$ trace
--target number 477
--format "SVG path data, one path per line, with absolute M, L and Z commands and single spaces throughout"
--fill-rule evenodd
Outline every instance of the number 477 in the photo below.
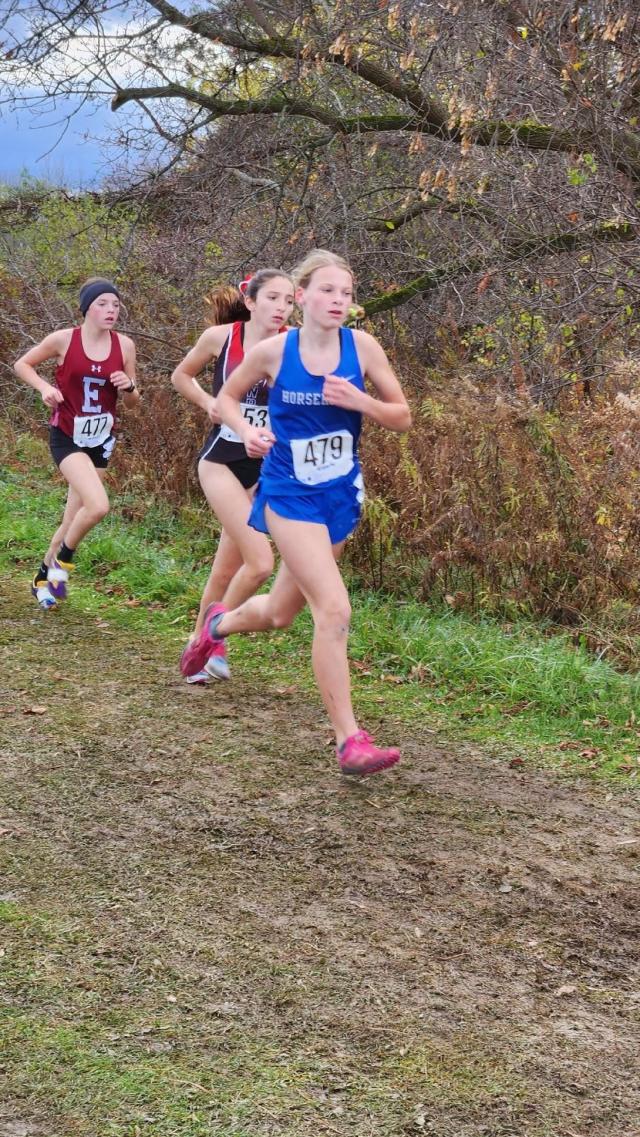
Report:
M 94 437 L 101 433 L 107 421 L 106 416 L 96 416 L 87 419 L 82 428 L 81 433 L 89 437 Z

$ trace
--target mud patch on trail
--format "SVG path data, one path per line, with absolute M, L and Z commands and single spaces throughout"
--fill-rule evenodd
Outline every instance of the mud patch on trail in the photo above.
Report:
M 20 952 L 32 982 L 15 975 L 9 998 L 23 1052 L 45 1053 L 50 1069 L 20 1079 L 9 1055 L 7 1101 L 45 1137 L 63 1134 L 169 1136 L 341 1133 L 349 1137 L 428 1133 L 441 1137 L 638 1137 L 638 1027 L 640 811 L 632 798 L 522 770 L 468 749 L 434 750 L 431 734 L 392 724 L 404 754 L 398 769 L 360 784 L 343 784 L 336 770 L 320 705 L 275 699 L 266 680 L 244 672 L 227 685 L 187 690 L 176 677 L 175 662 L 162 642 L 133 644 L 115 627 L 106 641 L 71 605 L 54 620 L 36 620 L 37 635 L 23 636 L 33 611 L 11 591 L 1 601 L 9 642 L 4 650 L 6 705 L 21 709 L 4 717 L 4 807 L 8 952 Z M 134 1062 L 149 1072 L 135 1093 L 108 1071 Z M 67 1039 L 71 1084 L 65 1077 L 65 1047 L 48 1037 L 52 1026 Z M 103 1066 L 101 1090 L 87 1073 L 96 1054 Z M 47 708 L 43 715 L 22 714 L 27 701 Z

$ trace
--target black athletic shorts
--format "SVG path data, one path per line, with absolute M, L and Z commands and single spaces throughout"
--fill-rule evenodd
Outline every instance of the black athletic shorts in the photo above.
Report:
M 106 468 L 113 450 L 116 439 L 112 434 L 107 441 L 96 447 L 81 447 L 76 444 L 73 439 L 58 427 L 52 426 L 50 430 L 49 444 L 53 459 L 57 466 L 69 455 L 73 453 L 86 453 L 96 468 Z
M 217 464 L 225 465 L 234 475 L 245 489 L 249 489 L 256 485 L 259 479 L 262 463 L 262 459 L 254 459 L 247 456 L 246 457 L 222 463 L 211 457 L 201 454 L 200 459 Z

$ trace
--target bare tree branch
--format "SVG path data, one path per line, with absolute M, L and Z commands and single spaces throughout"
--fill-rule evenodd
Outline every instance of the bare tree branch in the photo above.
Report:
M 533 257 L 545 256 L 565 251 L 571 251 L 591 245 L 594 241 L 607 242 L 632 241 L 638 234 L 628 225 L 611 222 L 585 232 L 568 232 L 550 235 L 533 234 L 506 244 L 497 256 L 482 254 L 443 265 L 424 273 L 403 285 L 366 302 L 363 306 L 368 317 L 395 308 L 416 296 L 425 293 L 461 276 L 499 270 L 500 262 L 511 263 Z

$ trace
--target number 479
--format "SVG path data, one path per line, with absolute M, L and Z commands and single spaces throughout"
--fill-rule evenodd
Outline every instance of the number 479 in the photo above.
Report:
M 321 436 L 309 441 L 306 448 L 304 458 L 305 463 L 322 466 L 329 460 L 337 461 L 342 457 L 343 440 L 341 436 L 331 435 L 333 436 Z

